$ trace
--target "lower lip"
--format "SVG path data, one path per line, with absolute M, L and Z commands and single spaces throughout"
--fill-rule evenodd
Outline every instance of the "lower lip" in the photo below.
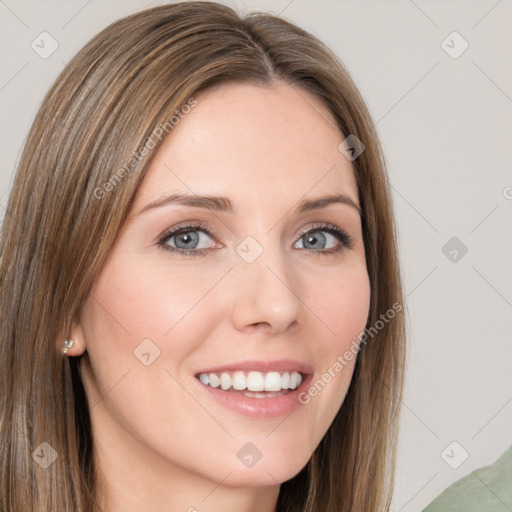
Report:
M 284 395 L 266 398 L 260 398 L 248 397 L 244 395 L 225 391 L 202 384 L 195 376 L 194 378 L 200 387 L 222 405 L 231 410 L 243 415 L 255 418 L 269 418 L 285 416 L 298 409 L 303 405 L 299 400 L 300 393 L 306 391 L 312 379 L 312 374 L 307 374 L 303 379 L 299 387 Z

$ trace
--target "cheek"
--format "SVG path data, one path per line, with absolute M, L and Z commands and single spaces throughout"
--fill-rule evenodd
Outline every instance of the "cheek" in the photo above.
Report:
M 306 285 L 308 290 L 306 302 L 312 312 L 318 319 L 323 335 L 318 347 L 332 356 L 337 351 L 342 350 L 354 340 L 358 340 L 358 335 L 365 329 L 369 311 L 371 293 L 369 279 L 364 262 L 344 268 L 324 276 L 316 276 Z
M 130 264 L 124 262 L 121 257 L 107 264 L 98 277 L 82 315 L 82 324 L 94 382 L 91 398 L 96 401 L 108 393 L 114 386 L 128 390 L 129 382 L 134 383 L 127 395 L 145 397 L 154 395 L 154 390 L 161 387 L 162 379 L 167 383 L 172 380 L 167 371 L 181 380 L 190 376 L 181 374 L 183 365 L 189 356 L 201 347 L 211 334 L 213 325 L 226 315 L 219 300 L 212 300 L 216 293 L 207 294 L 223 274 L 213 269 L 209 272 L 198 272 L 197 268 L 174 270 L 158 265 L 144 265 L 142 261 L 136 259 Z M 148 403 L 146 397 L 139 404 Z M 136 408 L 131 401 L 129 409 Z M 125 401 L 121 400 L 118 405 L 122 406 Z M 129 373 L 129 379 L 124 377 Z
M 338 272 L 323 279 L 316 277 L 314 286 L 310 282 L 309 290 L 316 290 L 315 294 L 310 291 L 305 301 L 318 321 L 316 322 L 318 335 L 315 339 L 315 358 L 317 362 L 317 370 L 309 387 L 299 398 L 311 415 L 318 419 L 314 426 L 313 438 L 321 439 L 329 427 L 344 401 L 354 370 L 360 343 L 360 335 L 364 332 L 369 312 L 371 291 L 366 266 L 362 263 L 342 269 Z
M 159 265 L 149 265 L 137 260 L 133 265 L 115 263 L 108 268 L 99 276 L 92 293 L 94 298 L 93 305 L 94 321 L 104 335 L 108 336 L 109 342 L 125 346 L 129 337 L 131 344 L 146 338 L 164 339 L 172 337 L 172 331 L 179 327 L 180 322 L 186 321 L 194 314 L 194 310 L 198 302 L 215 280 L 217 276 L 207 277 L 202 273 L 198 276 L 197 269 L 188 271 L 182 268 L 178 272 L 163 268 Z

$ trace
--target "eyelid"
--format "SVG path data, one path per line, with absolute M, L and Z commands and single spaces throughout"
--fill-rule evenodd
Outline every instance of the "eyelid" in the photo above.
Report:
M 333 224 L 326 222 L 319 222 L 309 226 L 300 230 L 297 236 L 300 238 L 307 233 L 311 231 L 323 231 L 332 232 L 336 234 L 343 234 L 352 243 L 352 239 L 348 233 L 344 230 Z
M 171 236 L 177 235 L 184 231 L 186 232 L 187 230 L 194 231 L 194 230 L 203 231 L 207 234 L 213 237 L 217 237 L 217 230 L 204 221 L 185 221 L 166 230 L 162 234 L 157 237 L 157 243 L 159 244 L 163 242 Z

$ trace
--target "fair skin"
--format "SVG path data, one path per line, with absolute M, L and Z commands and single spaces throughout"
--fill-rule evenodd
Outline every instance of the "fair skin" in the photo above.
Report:
M 371 296 L 358 208 L 341 202 L 301 213 L 295 208 L 302 201 L 340 193 L 360 205 L 352 163 L 337 148 L 344 139 L 329 111 L 314 96 L 280 82 L 270 87 L 238 83 L 222 84 L 196 95 L 197 105 L 171 132 L 158 151 L 135 196 L 129 215 L 95 282 L 72 336 L 76 343 L 69 355 L 82 355 L 81 372 L 90 407 L 97 465 L 103 479 L 100 500 L 105 511 L 224 512 L 228 510 L 270 512 L 275 510 L 280 484 L 296 475 L 305 466 L 339 410 L 353 374 L 355 358 L 315 397 L 285 417 L 251 418 L 223 407 L 197 384 L 196 372 L 203 368 L 249 360 L 293 359 L 311 364 L 314 383 L 347 349 L 365 327 Z M 199 237 L 196 250 L 206 249 L 206 255 L 182 255 L 157 245 L 162 234 L 185 221 L 204 223 L 215 235 L 192 229 Z M 149 203 L 175 193 L 226 196 L 235 204 L 237 212 L 214 211 L 196 206 L 170 204 L 138 213 Z M 327 222 L 348 233 L 352 247 L 322 255 L 344 243 L 320 227 L 305 235 L 299 232 Z M 235 250 L 250 235 L 264 251 L 250 265 Z M 133 352 L 147 338 L 160 350 L 160 355 L 146 367 Z M 236 453 L 249 442 L 256 446 L 263 457 L 250 468 L 241 463 Z M 195 248 L 193 243 L 186 246 L 175 237 L 166 241 L 167 246 Z

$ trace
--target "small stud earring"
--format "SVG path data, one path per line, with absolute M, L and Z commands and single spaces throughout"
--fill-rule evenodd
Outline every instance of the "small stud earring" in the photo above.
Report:
M 65 340 L 63 344 L 64 345 L 63 354 L 67 354 L 68 350 L 74 345 L 74 341 L 72 340 Z

